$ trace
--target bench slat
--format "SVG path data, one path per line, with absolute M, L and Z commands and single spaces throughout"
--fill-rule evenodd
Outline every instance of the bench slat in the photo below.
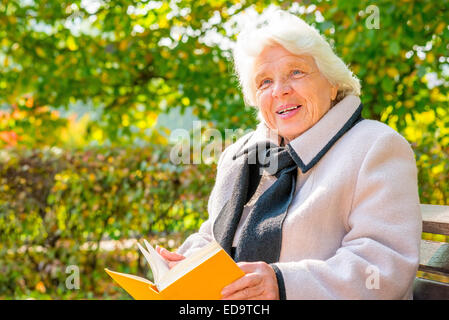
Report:
M 442 275 L 449 276 L 449 243 L 442 243 L 424 240 L 422 240 L 420 250 L 420 261 L 419 270 L 421 271 L 440 274 Z
M 444 243 L 425 240 L 421 240 L 419 271 L 442 275 L 448 278 L 449 274 L 449 243 Z M 449 206 L 420 204 L 423 222 L 422 231 L 426 233 L 446 235 L 449 235 Z M 420 300 L 449 299 L 449 283 L 434 281 L 428 279 L 416 278 L 414 285 L 414 299 Z
M 414 286 L 413 299 L 416 300 L 449 300 L 449 284 L 443 283 L 438 282 L 426 279 L 416 278 L 414 282 Z
M 435 234 L 449 235 L 449 206 L 421 204 L 421 211 L 423 219 L 423 232 Z

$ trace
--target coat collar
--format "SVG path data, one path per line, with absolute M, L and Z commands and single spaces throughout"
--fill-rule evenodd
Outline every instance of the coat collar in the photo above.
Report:
M 362 120 L 361 116 L 362 106 L 359 96 L 348 95 L 333 107 L 313 126 L 298 137 L 291 141 L 287 146 L 287 148 L 303 174 L 313 167 L 326 153 L 340 137 L 355 125 L 358 121 Z M 250 146 L 256 143 L 268 140 L 275 144 L 280 145 L 280 138 L 274 131 L 270 129 L 262 121 L 258 126 L 254 133 L 245 144 Z

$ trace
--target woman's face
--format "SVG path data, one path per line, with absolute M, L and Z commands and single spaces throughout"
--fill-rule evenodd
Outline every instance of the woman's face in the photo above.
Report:
M 297 137 L 314 125 L 330 108 L 331 102 L 336 97 L 338 88 L 332 85 L 320 72 L 313 58 L 308 55 L 295 55 L 279 45 L 266 47 L 256 59 L 254 67 L 254 82 L 256 90 L 256 102 L 266 123 L 271 129 L 278 130 L 278 134 L 290 141 Z

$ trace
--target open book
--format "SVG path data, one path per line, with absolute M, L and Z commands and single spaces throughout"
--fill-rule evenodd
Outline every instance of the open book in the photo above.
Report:
M 133 275 L 112 271 L 106 268 L 105 271 L 124 289 L 135 299 L 140 300 L 157 300 L 161 299 L 168 300 L 172 299 L 179 300 L 190 300 L 199 299 L 204 300 L 217 299 L 221 298 L 220 292 L 227 285 L 244 275 L 244 273 L 216 241 L 212 241 L 207 245 L 182 260 L 171 269 L 169 269 L 168 264 L 146 240 L 144 240 L 145 248 L 138 243 L 138 247 L 149 264 L 153 274 L 154 284 L 147 279 Z

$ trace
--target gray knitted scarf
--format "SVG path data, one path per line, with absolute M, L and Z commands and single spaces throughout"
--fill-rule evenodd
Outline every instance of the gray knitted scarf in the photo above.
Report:
M 244 161 L 236 181 L 231 198 L 224 206 L 214 225 L 214 235 L 223 248 L 230 253 L 234 235 L 239 222 L 244 205 L 249 201 L 254 194 L 260 182 L 262 170 L 266 170 L 270 174 L 274 175 L 277 179 L 274 184 L 259 197 L 249 213 L 248 217 L 242 227 L 242 233 L 235 252 L 234 261 L 263 261 L 270 263 L 278 261 L 280 252 L 282 225 L 287 210 L 293 198 L 296 185 L 297 171 L 297 165 L 289 153 L 289 149 L 275 145 L 269 142 L 260 142 L 234 156 L 234 160 L 239 157 L 244 157 Z M 229 226 L 230 229 L 219 227 L 224 225 Z

